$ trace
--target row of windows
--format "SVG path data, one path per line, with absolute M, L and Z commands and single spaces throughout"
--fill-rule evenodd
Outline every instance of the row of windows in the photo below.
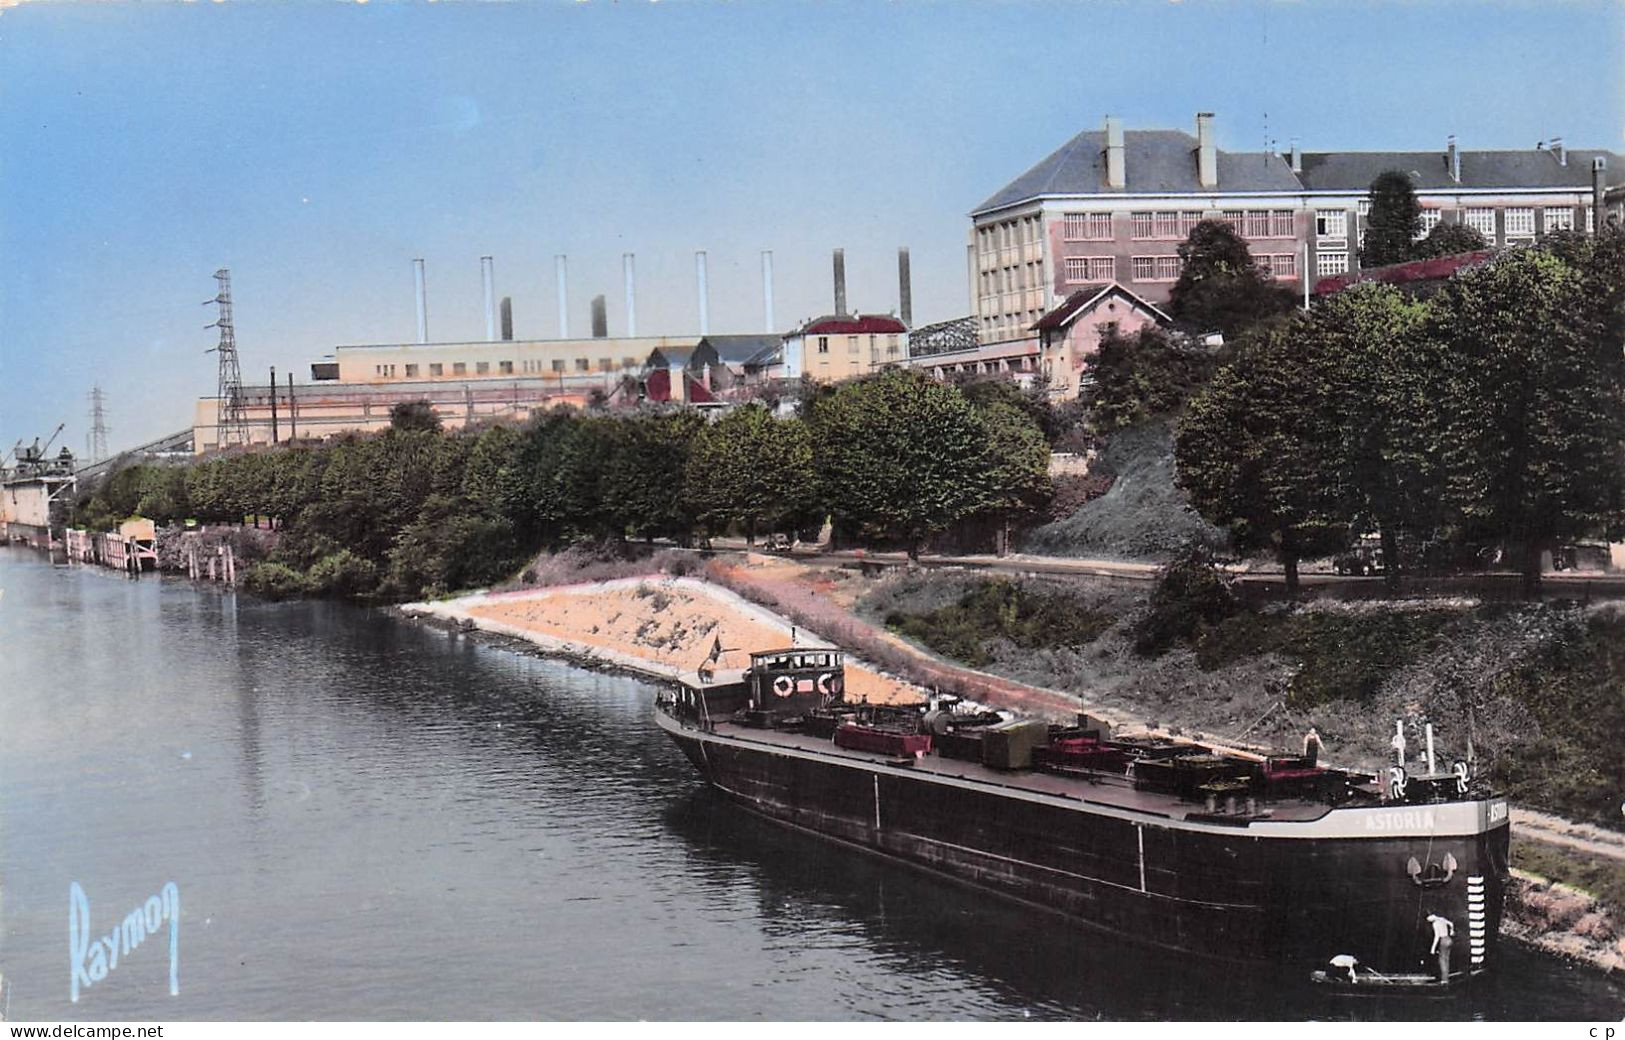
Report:
M 886 338 L 886 354 L 895 358 L 899 352 L 899 342 L 897 334 L 888 334 Z M 860 353 L 860 336 L 850 335 L 845 337 L 849 355 L 855 356 Z M 818 336 L 816 346 L 816 353 L 827 356 L 830 352 L 830 336 Z M 879 356 L 879 338 L 877 334 L 868 334 L 869 346 L 872 355 Z
M 1037 262 L 1032 263 L 981 272 L 978 277 L 980 285 L 980 294 L 985 296 L 1037 288 L 1041 280 L 1041 264 Z
M 527 360 L 522 363 L 524 373 L 544 373 L 561 374 L 573 368 L 565 359 L 554 359 L 544 364 L 543 360 Z M 495 362 L 481 361 L 473 362 L 473 375 L 492 375 L 494 363 L 496 373 L 506 375 L 515 374 L 515 363 L 509 359 Z M 427 376 L 436 377 L 448 375 L 446 362 L 427 362 Z M 406 363 L 400 366 L 406 379 L 419 377 L 424 367 L 421 363 Z M 394 364 L 376 364 L 375 373 L 378 377 L 394 378 L 399 367 Z M 592 358 L 574 358 L 573 372 L 593 372 Z M 452 362 L 449 375 L 463 376 L 469 374 L 469 364 L 465 362 Z M 612 358 L 602 357 L 597 360 L 597 372 L 615 371 L 616 365 Z M 622 357 L 620 368 L 631 369 L 639 367 L 640 363 L 635 357 Z
M 1002 249 L 1038 242 L 1041 238 L 1040 216 L 1035 215 L 1013 219 L 977 229 L 977 245 L 979 253 L 987 253 Z
M 1064 278 L 1067 283 L 1082 284 L 1117 280 L 1117 259 L 1110 256 L 1065 257 L 1064 266 Z M 1179 256 L 1138 256 L 1130 258 L 1133 281 L 1176 281 L 1182 268 Z M 1277 277 L 1296 277 L 1296 259 L 1293 253 L 1264 254 L 1259 252 L 1254 258 L 1260 269 Z
M 988 374 L 1002 372 L 1032 372 L 1036 370 L 1036 358 L 1029 356 L 981 361 L 970 361 L 931 367 L 930 372 L 937 379 L 946 379 L 948 375 L 956 373 L 977 373 Z
M 1223 218 L 1231 224 L 1238 233 L 1249 238 L 1270 238 L 1295 237 L 1296 231 L 1293 210 L 1226 210 Z
M 1505 235 L 1509 238 L 1533 238 L 1536 233 L 1536 207 L 1508 207 L 1503 210 Z M 1480 232 L 1488 240 L 1494 242 L 1496 235 L 1496 207 L 1465 207 L 1462 212 L 1462 223 Z M 1319 210 L 1316 215 L 1316 232 L 1323 237 L 1343 238 L 1347 236 L 1347 213 L 1342 210 Z M 1574 208 L 1567 206 L 1543 207 L 1544 231 L 1572 230 L 1574 226 Z M 1425 236 L 1442 222 L 1443 210 L 1429 206 L 1421 210 L 1421 235 Z M 1359 208 L 1363 217 L 1368 210 L 1368 203 L 1362 201 Z M 1588 227 L 1590 214 L 1587 207 Z
M 1130 213 L 1133 239 L 1184 239 L 1203 217 L 1202 211 L 1144 211 Z M 1225 210 L 1223 216 L 1244 238 L 1296 237 L 1293 210 Z M 1067 241 L 1109 241 L 1114 238 L 1111 213 L 1068 213 L 1063 215 L 1063 239 Z M 1348 234 L 1346 209 L 1323 209 L 1315 211 L 1315 231 L 1320 237 L 1345 238 Z M 1533 237 L 1535 233 L 1535 207 L 1506 208 L 1506 236 L 1511 237 Z M 1470 207 L 1464 210 L 1463 221 L 1493 240 L 1495 233 L 1494 207 Z M 1545 212 L 1545 231 L 1573 229 L 1574 215 L 1573 207 L 1546 207 Z M 1443 212 L 1436 208 L 1422 209 L 1423 235 L 1439 223 Z M 1362 218 L 1369 213 L 1369 200 L 1360 200 L 1356 207 Z

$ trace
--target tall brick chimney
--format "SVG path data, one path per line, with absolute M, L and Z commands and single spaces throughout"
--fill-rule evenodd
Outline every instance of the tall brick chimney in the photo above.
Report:
M 844 249 L 835 249 L 833 255 L 834 301 L 835 315 L 845 315 L 847 302 L 844 254 Z

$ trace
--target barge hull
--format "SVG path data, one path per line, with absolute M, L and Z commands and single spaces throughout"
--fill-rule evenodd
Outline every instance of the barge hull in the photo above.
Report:
M 768 745 L 725 737 L 661 716 L 660 723 L 706 779 L 740 806 L 777 821 L 969 883 L 1145 945 L 1204 959 L 1280 964 L 1301 969 L 1303 976 L 1339 955 L 1353 956 L 1364 969 L 1386 972 L 1437 972 L 1429 914 L 1445 917 L 1457 927 L 1451 953 L 1451 976 L 1475 974 L 1495 962 L 1509 835 L 1504 820 L 1475 834 L 1441 834 L 1431 831 L 1296 837 L 1239 826 L 1203 826 L 1166 816 L 1104 811 L 1086 801 L 1015 797 L 990 785 L 952 783 L 897 763 L 851 756 L 786 754 Z M 1449 878 L 1419 885 L 1409 867 L 1447 863 L 1454 862 Z

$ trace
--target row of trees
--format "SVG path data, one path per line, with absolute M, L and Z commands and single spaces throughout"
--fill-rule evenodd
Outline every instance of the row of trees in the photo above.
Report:
M 1190 403 L 1175 440 L 1179 479 L 1204 517 L 1229 528 L 1239 549 L 1274 551 L 1294 585 L 1298 560 L 1337 551 L 1363 531 L 1379 534 L 1391 578 L 1398 568 L 1459 560 L 1491 546 L 1511 550 L 1531 592 L 1538 582 L 1542 552 L 1584 535 L 1601 534 L 1620 522 L 1625 478 L 1625 236 L 1613 233 L 1595 238 L 1563 233 L 1455 276 L 1431 300 L 1417 300 L 1383 284 L 1364 283 L 1331 297 L 1310 312 L 1257 323 L 1235 340 L 1232 357 Z
M 671 538 L 682 542 L 734 530 L 747 536 L 820 527 L 827 517 L 840 540 L 868 544 L 902 544 L 915 554 L 928 539 L 965 524 L 995 528 L 1040 512 L 1047 499 L 1049 443 L 1032 400 L 1005 382 L 952 386 L 903 369 L 820 390 L 796 417 L 778 418 L 762 405 L 743 405 L 712 422 L 690 409 L 653 409 L 618 415 L 558 410 L 526 424 L 444 434 L 426 409 L 402 406 L 387 432 L 218 457 L 182 468 L 132 467 L 118 472 L 80 506 L 76 522 L 103 525 L 137 512 L 165 522 L 187 519 L 236 522 L 247 516 L 274 518 L 283 531 L 263 579 L 285 589 L 403 598 L 486 584 L 512 572 L 531 552 L 579 539 Z

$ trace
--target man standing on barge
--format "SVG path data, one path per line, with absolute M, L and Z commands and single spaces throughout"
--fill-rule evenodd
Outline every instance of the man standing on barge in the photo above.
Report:
M 1430 953 L 1437 953 L 1441 983 L 1448 983 L 1451 951 L 1455 929 L 1454 924 L 1446 918 L 1435 914 L 1429 914 L 1427 918 L 1433 929 L 1433 940 Z

